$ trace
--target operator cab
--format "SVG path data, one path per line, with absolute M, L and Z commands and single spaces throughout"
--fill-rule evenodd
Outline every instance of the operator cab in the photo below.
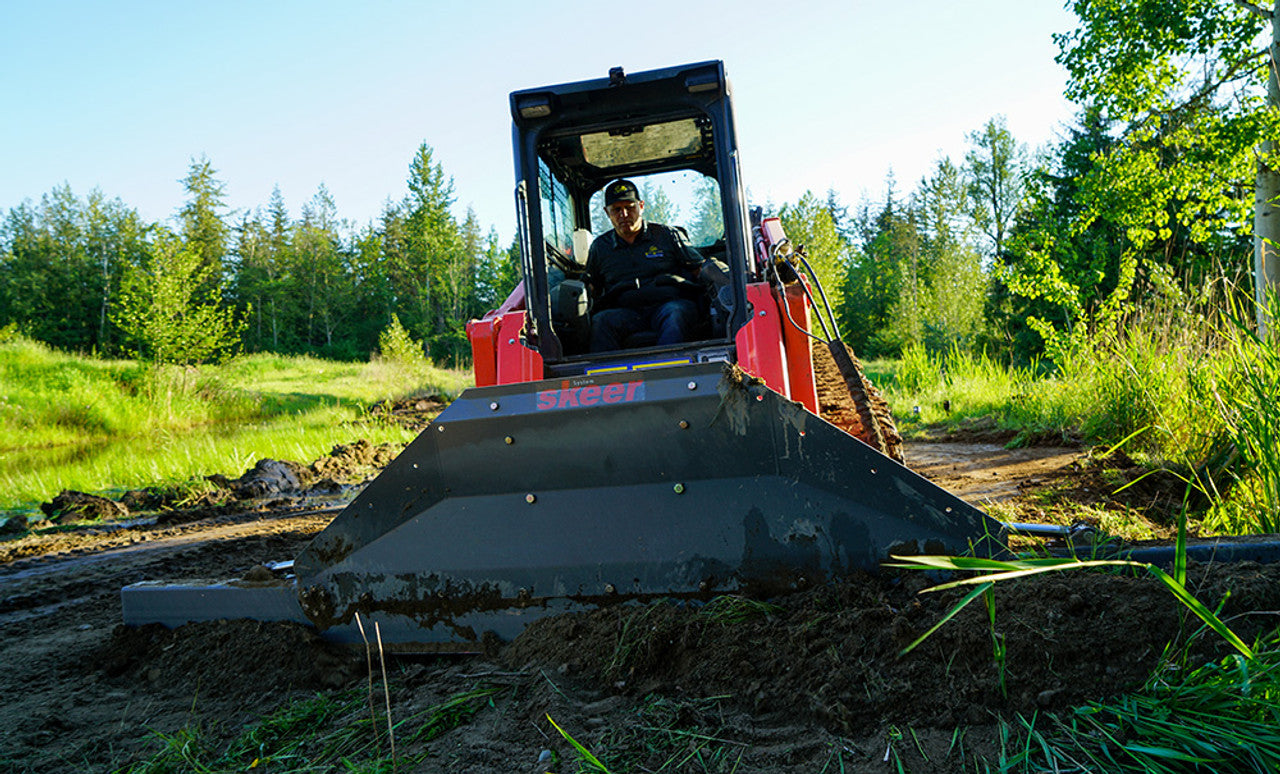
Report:
M 727 82 L 722 62 L 709 62 L 628 75 L 615 67 L 609 78 L 513 93 L 511 97 L 517 180 L 517 205 L 528 317 L 524 342 L 540 351 L 548 376 L 566 376 L 684 362 L 735 361 L 734 336 L 746 319 L 745 287 L 750 253 Z M 728 265 L 732 282 L 713 294 L 694 281 L 688 294 L 699 305 L 698 321 L 691 341 L 655 347 L 656 335 L 646 330 L 628 338 L 617 352 L 590 352 L 592 301 L 586 282 L 587 252 L 593 240 L 613 229 L 604 210 L 603 188 L 618 177 L 636 182 L 645 203 L 644 220 L 682 229 L 701 256 Z

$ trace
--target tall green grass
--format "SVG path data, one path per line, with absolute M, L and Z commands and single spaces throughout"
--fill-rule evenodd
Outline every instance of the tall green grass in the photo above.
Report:
M 211 473 L 238 475 L 264 456 L 310 462 L 338 444 L 365 437 L 376 443 L 406 443 L 412 434 L 399 426 L 372 419 L 366 408 L 376 400 L 419 394 L 455 395 L 469 383 L 468 373 L 436 368 L 425 362 L 408 367 L 388 359 L 363 364 L 326 361 L 305 357 L 247 356 L 223 365 L 157 370 L 132 361 L 102 360 L 68 355 L 17 336 L 0 342 L 0 512 L 28 511 L 65 489 L 110 493 L 130 488 L 177 483 Z
M 1014 437 L 1013 444 L 1070 440 L 1106 447 L 1122 445 L 1127 453 L 1153 468 L 1168 468 L 1205 493 L 1212 505 L 1201 525 L 1208 530 L 1232 532 L 1280 532 L 1280 348 L 1275 339 L 1262 340 L 1250 328 L 1241 307 L 1229 304 L 1217 310 L 1158 307 L 1135 313 L 1120 326 L 1084 337 L 1076 348 L 1059 353 L 1057 362 L 1008 367 L 989 355 L 962 351 L 930 352 L 921 347 L 907 350 L 885 388 L 901 427 L 908 434 L 940 425 L 956 430 L 972 427 L 1001 430 Z

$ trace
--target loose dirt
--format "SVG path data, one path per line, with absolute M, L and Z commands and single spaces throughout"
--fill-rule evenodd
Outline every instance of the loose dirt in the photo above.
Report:
M 474 689 L 488 689 L 451 728 L 432 740 L 408 741 L 411 723 L 399 729 L 402 771 L 532 772 L 576 770 L 572 748 L 547 720 L 548 715 L 586 747 L 615 757 L 616 770 L 779 772 L 888 772 L 958 771 L 999 750 L 996 718 L 1058 711 L 1137 686 L 1167 660 L 1167 644 L 1184 645 L 1193 665 L 1227 653 L 1211 638 L 1187 639 L 1194 627 L 1162 588 L 1143 576 L 1096 574 L 1030 579 L 998 589 L 994 630 L 981 603 L 969 607 L 908 656 L 899 651 L 937 621 L 958 597 L 952 592 L 919 594 L 929 581 L 919 574 L 855 577 L 755 606 L 734 599 L 702 607 L 662 603 L 547 618 L 484 657 L 395 657 L 388 664 L 392 715 L 402 720 Z M 4 541 L 0 582 L 0 770 L 19 772 L 109 772 L 152 757 L 162 746 L 157 736 L 197 730 L 201 743 L 218 750 L 291 700 L 366 695 L 369 674 L 363 652 L 330 646 L 305 627 L 240 621 L 131 629 L 120 626 L 120 587 L 147 578 L 240 577 L 258 564 L 293 557 L 331 517 L 332 503 L 317 503 L 314 492 L 274 493 L 268 499 L 189 519 L 148 520 Z M 1043 484 L 1080 478 L 1080 450 L 1039 448 L 1010 451 L 984 444 L 907 444 L 906 456 L 926 476 L 976 502 L 1022 503 Z M 1228 596 L 1223 613 L 1246 640 L 1276 627 L 1280 604 L 1280 568 L 1239 564 L 1192 568 L 1193 589 L 1212 608 Z M 993 633 L 1008 646 L 1003 666 L 993 658 Z M 359 718 L 369 717 L 369 704 L 357 701 Z M 384 711 L 378 674 L 377 712 Z M 350 469 L 334 462 L 338 478 Z

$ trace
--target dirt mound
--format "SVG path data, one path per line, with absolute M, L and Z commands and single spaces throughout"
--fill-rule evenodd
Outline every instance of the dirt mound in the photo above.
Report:
M 106 498 L 72 490 L 64 490 L 50 502 L 41 504 L 40 508 L 49 519 L 57 523 L 90 519 L 116 519 L 127 518 L 129 514 L 128 508 L 122 504 Z
M 352 443 L 335 446 L 328 455 L 315 461 L 309 466 L 308 471 L 314 480 L 330 480 L 345 484 L 354 484 L 366 480 L 391 462 L 399 451 L 399 447 L 393 444 L 382 444 L 376 445 L 365 439 L 360 439 Z
M 510 666 L 553 668 L 587 688 L 636 697 L 652 694 L 693 697 L 730 696 L 737 709 L 772 719 L 816 723 L 837 734 L 860 736 L 885 723 L 905 723 L 935 728 L 989 722 L 990 714 L 1052 710 L 1125 691 L 1144 682 L 1164 657 L 1166 644 L 1197 628 L 1161 584 L 1148 577 L 1093 573 L 1029 578 L 997 589 L 994 631 L 982 603 L 976 601 L 909 655 L 899 652 L 941 618 L 959 598 L 959 592 L 916 594 L 927 583 L 923 576 L 861 577 L 777 599 L 770 608 L 739 600 L 701 608 L 663 602 L 645 607 L 618 607 L 545 619 L 533 625 L 507 647 L 503 657 Z M 1192 585 L 1211 608 L 1230 590 L 1226 614 L 1275 609 L 1280 602 L 1280 567 L 1240 565 L 1211 572 L 1198 571 Z M 1233 624 L 1246 641 L 1274 626 L 1273 619 L 1243 617 Z M 1227 653 L 1226 643 L 1203 637 L 1193 643 L 1197 658 Z M 993 656 L 994 637 L 1008 649 L 1002 666 Z
M 815 343 L 811 348 L 813 361 L 820 416 L 854 436 L 865 440 L 871 438 L 871 433 L 865 430 L 857 406 L 831 354 L 825 345 Z M 887 403 L 877 388 L 864 377 L 872 412 L 878 425 L 889 456 L 899 461 L 903 460 L 902 439 Z M 855 366 L 861 372 L 861 364 L 849 347 L 845 346 Z
M 450 399 L 442 395 L 435 394 L 428 396 L 418 396 L 397 400 L 386 400 L 375 403 L 370 408 L 370 412 L 373 416 L 395 422 L 415 431 L 420 431 L 429 425 L 442 410 L 448 406 Z
M 129 684 L 143 681 L 163 684 L 167 690 L 190 694 L 198 689 L 217 700 L 242 701 L 265 694 L 339 687 L 360 674 L 365 665 L 356 652 L 327 643 L 312 630 L 299 624 L 234 620 L 190 624 L 171 630 L 155 624 L 136 628 L 117 626 L 103 649 L 95 655 L 96 664 L 105 676 Z

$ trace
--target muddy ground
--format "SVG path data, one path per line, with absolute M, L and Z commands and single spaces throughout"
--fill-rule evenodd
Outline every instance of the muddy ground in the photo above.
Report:
M 981 605 L 973 605 L 907 657 L 899 651 L 941 617 L 957 595 L 917 593 L 928 584 L 921 575 L 859 576 L 775 600 L 769 608 L 728 603 L 699 608 L 660 603 L 544 619 L 485 656 L 398 656 L 388 662 L 391 716 L 399 720 L 399 771 L 498 772 L 577 771 L 575 753 L 547 718 L 611 762 L 614 771 L 861 772 L 969 770 L 1000 747 L 996 718 L 1060 711 L 1137 686 L 1165 662 L 1168 643 L 1185 643 L 1192 627 L 1163 590 L 1146 578 L 1109 574 L 1045 577 L 1015 583 L 998 590 L 996 632 L 1008 646 L 1003 671 L 992 658 L 992 633 Z M 121 627 L 119 588 L 147 578 L 238 578 L 261 562 L 291 558 L 331 518 L 333 506 L 367 470 L 341 461 L 324 463 L 330 483 L 307 494 L 280 492 L 110 528 L 101 525 L 0 541 L 0 770 L 18 772 L 110 772 L 151 759 L 163 745 L 157 736 L 191 732 L 188 756 L 215 758 L 257 722 L 291 703 L 322 696 L 343 705 L 329 725 L 370 717 L 365 654 L 327 645 L 303 627 L 238 621 L 191 625 L 175 630 Z M 973 501 L 1034 508 L 1034 494 L 1047 486 L 1089 486 L 1097 464 L 1071 448 L 1004 449 L 992 443 L 908 443 L 906 457 L 923 474 Z M 1223 613 L 1246 640 L 1275 627 L 1280 606 L 1280 568 L 1237 565 L 1193 568 L 1194 590 L 1212 608 L 1231 591 Z M 408 739 L 446 701 L 454 707 L 433 738 Z M 1226 651 L 1202 637 L 1189 644 L 1190 663 L 1201 663 Z M 317 770 L 346 770 L 320 742 L 304 755 L 329 761 Z M 225 770 L 245 769 L 270 747 L 246 749 Z M 300 762 L 259 759 L 255 770 L 282 771 Z M 389 743 L 366 729 L 357 747 Z M 386 712 L 379 688 L 375 712 Z

